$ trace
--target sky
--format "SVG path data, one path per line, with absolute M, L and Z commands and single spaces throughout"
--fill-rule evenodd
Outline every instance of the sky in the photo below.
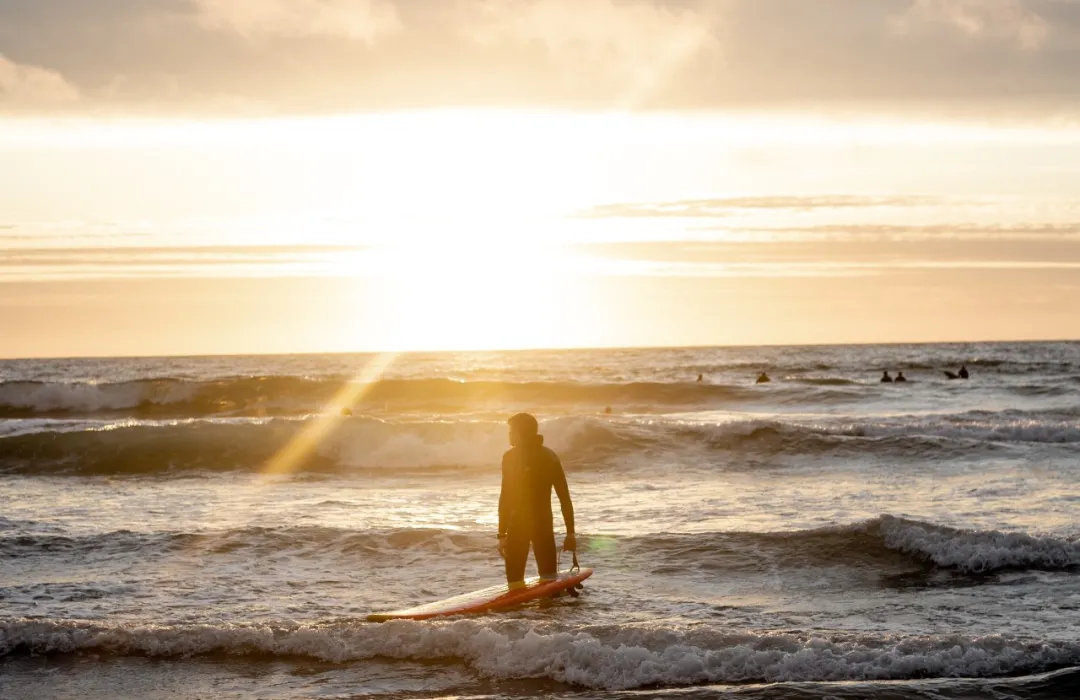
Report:
M 0 323 L 0 357 L 55 356 L 1042 339 L 1080 338 L 1080 0 L 0 0 Z

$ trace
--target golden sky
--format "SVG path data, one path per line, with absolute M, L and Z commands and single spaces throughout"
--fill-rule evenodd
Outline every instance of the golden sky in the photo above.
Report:
M 405 349 L 964 340 L 1078 337 L 1080 328 L 1080 128 L 1077 124 L 1080 3 L 1072 0 L 61 0 L 37 3 L 0 1 L 0 356 L 219 353 Z

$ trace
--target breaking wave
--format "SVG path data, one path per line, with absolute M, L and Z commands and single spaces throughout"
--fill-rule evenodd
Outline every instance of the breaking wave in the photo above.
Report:
M 239 552 L 245 556 L 257 556 L 288 552 L 316 556 L 323 553 L 336 555 L 380 555 L 396 556 L 404 551 L 459 554 L 471 552 L 490 554 L 491 535 L 451 530 L 425 528 L 379 531 L 360 531 L 318 526 L 292 527 L 248 527 L 195 533 L 169 532 L 139 533 L 125 530 L 84 536 L 73 536 L 54 533 L 0 537 L 0 557 L 17 557 L 96 554 L 113 555 L 136 553 L 147 555 L 186 552 L 196 556 L 227 555 Z
M 0 438 L 0 472 L 28 474 L 149 474 L 196 470 L 261 470 L 285 447 L 316 425 L 329 424 L 317 446 L 303 453 L 290 467 L 297 472 L 351 473 L 368 470 L 435 471 L 450 469 L 495 470 L 506 447 L 506 424 L 496 420 L 394 421 L 367 417 L 311 416 L 302 418 L 256 418 L 39 422 Z M 740 462 L 725 458 L 727 453 L 769 455 L 786 454 L 848 457 L 939 458 L 946 454 L 998 450 L 1013 445 L 1033 443 L 1071 445 L 1080 443 L 1080 425 L 1070 416 L 980 412 L 973 414 L 874 420 L 789 421 L 758 419 L 737 419 L 715 424 L 577 416 L 554 418 L 543 422 L 547 443 L 559 451 L 569 469 L 582 470 L 634 467 L 629 457 L 680 453 L 684 468 L 735 469 Z
M 640 538 L 642 549 L 658 553 L 664 565 L 679 563 L 695 568 L 732 571 L 761 569 L 763 564 L 785 568 L 844 565 L 886 568 L 897 562 L 918 563 L 968 574 L 982 574 L 1012 570 L 1066 571 L 1080 568 L 1080 540 L 989 530 L 963 530 L 920 521 L 885 515 L 861 523 L 814 530 L 773 533 L 716 533 L 701 535 L 659 535 Z
M 288 376 L 265 376 L 203 381 L 160 379 L 107 383 L 0 382 L 0 417 L 30 417 L 38 415 L 113 415 L 121 413 L 141 417 L 188 417 L 209 416 L 294 415 L 346 408 L 340 397 L 344 391 L 361 397 L 348 406 L 360 410 L 390 409 L 395 410 L 474 411 L 487 407 L 592 406 L 648 407 L 679 405 L 712 405 L 759 396 L 752 387 L 658 382 L 614 383 L 457 381 L 448 379 L 382 380 L 357 386 L 347 379 L 312 379 Z
M 1080 663 L 1080 643 L 1073 641 L 1027 641 L 1000 636 L 936 635 L 904 638 L 881 635 L 763 633 L 723 631 L 715 627 L 684 630 L 654 625 L 627 625 L 566 630 L 555 625 L 518 620 L 498 621 L 470 619 L 434 623 L 401 621 L 386 623 L 331 622 L 323 624 L 132 625 L 56 620 L 13 619 L 0 623 L 0 656 L 16 653 L 47 655 L 84 653 L 175 658 L 214 655 L 239 655 L 278 658 L 303 657 L 338 663 L 369 659 L 454 660 L 491 679 L 549 679 L 588 688 L 618 690 L 660 686 L 684 686 L 708 683 L 881 680 L 970 677 L 993 677 L 1051 671 Z
M 774 533 L 728 532 L 621 537 L 581 535 L 583 555 L 605 566 L 629 560 L 671 573 L 705 569 L 731 573 L 841 565 L 872 568 L 885 571 L 914 564 L 950 570 L 965 574 L 983 574 L 1015 570 L 1069 571 L 1080 568 L 1080 540 L 992 530 L 966 530 L 886 515 L 863 522 L 821 529 Z M 240 554 L 247 556 L 287 552 L 305 556 L 399 555 L 403 552 L 489 556 L 492 538 L 490 532 L 447 530 L 429 528 L 367 531 L 328 527 L 249 527 L 198 533 L 141 533 L 121 531 L 79 537 L 53 533 L 24 534 L 0 536 L 0 558 L 65 555 L 190 552 L 197 556 Z M 333 506 L 348 508 L 347 502 Z
M 92 474 L 152 474 L 192 470 L 262 470 L 282 449 L 328 418 L 300 419 L 230 419 L 107 423 L 82 430 L 20 434 L 0 439 L 0 472 L 30 474 L 47 473 Z M 316 447 L 302 453 L 291 466 L 295 472 L 362 472 L 366 470 L 435 471 L 450 469 L 497 470 L 506 445 L 506 423 L 493 421 L 439 421 L 391 422 L 370 418 L 352 417 L 332 421 Z M 562 418 L 544 423 L 549 444 L 558 444 L 567 458 L 589 463 L 600 452 L 622 451 L 639 444 L 633 434 L 619 432 L 601 421 L 588 418 Z

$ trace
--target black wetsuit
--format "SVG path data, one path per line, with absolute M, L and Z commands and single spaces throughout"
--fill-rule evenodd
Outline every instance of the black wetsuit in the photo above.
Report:
M 499 534 L 507 536 L 504 548 L 507 581 L 512 584 L 523 580 L 531 543 L 540 576 L 552 578 L 557 574 L 557 560 L 551 503 L 551 494 L 553 487 L 559 497 L 568 534 L 574 533 L 573 512 L 564 471 L 556 453 L 543 445 L 542 437 L 538 436 L 535 444 L 527 447 L 514 447 L 505 453 L 502 460 L 502 483 L 499 504 Z

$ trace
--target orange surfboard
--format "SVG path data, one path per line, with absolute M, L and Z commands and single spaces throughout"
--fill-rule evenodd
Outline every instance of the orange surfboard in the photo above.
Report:
M 570 590 L 592 575 L 593 570 L 588 568 L 566 570 L 561 572 L 556 580 L 541 583 L 539 577 L 533 577 L 526 580 L 526 587 L 511 591 L 506 584 L 494 586 L 416 607 L 368 615 L 366 620 L 374 622 L 402 619 L 415 620 L 423 620 L 435 617 L 474 613 L 480 613 L 510 608 L 534 600 L 550 596 L 562 591 Z

